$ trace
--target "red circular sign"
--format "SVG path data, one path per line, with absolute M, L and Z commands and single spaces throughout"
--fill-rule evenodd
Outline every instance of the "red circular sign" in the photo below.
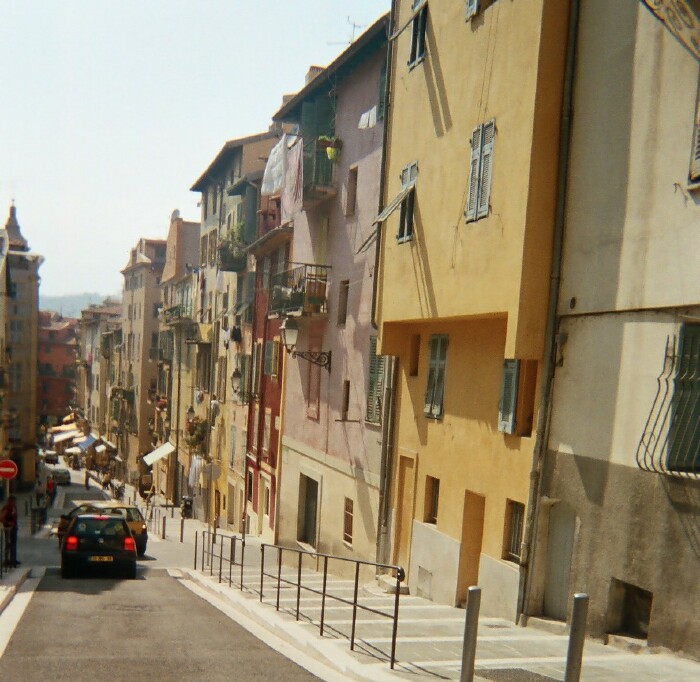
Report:
M 16 464 L 11 460 L 4 460 L 0 462 L 0 478 L 8 480 L 12 479 L 16 476 L 18 472 L 18 468 Z

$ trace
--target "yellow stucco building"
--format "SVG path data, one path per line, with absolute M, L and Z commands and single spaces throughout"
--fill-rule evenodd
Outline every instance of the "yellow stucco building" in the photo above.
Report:
M 388 112 L 381 211 L 377 217 L 379 248 L 376 276 L 375 319 L 379 329 L 381 353 L 399 357 L 392 463 L 390 559 L 406 568 L 410 591 L 450 605 L 463 602 L 469 584 L 483 587 L 482 614 L 515 617 L 521 581 L 522 545 L 529 495 L 550 277 L 551 248 L 557 192 L 557 166 L 568 4 L 551 0 L 450 3 L 415 0 L 394 0 L 388 84 Z

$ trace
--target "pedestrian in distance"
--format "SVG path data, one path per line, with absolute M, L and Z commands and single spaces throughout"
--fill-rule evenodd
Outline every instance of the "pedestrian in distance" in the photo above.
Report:
M 36 501 L 36 506 L 41 507 L 44 501 L 45 493 L 43 484 L 39 475 L 37 475 L 35 484 L 34 488 L 34 492 Z
M 5 537 L 4 558 L 3 556 L 4 565 L 8 567 L 17 567 L 20 563 L 17 559 L 17 544 L 18 516 L 15 495 L 10 495 L 0 511 L 0 521 L 4 529 Z
M 54 501 L 56 493 L 56 488 L 54 479 L 53 475 L 49 475 L 46 485 L 47 506 L 51 506 Z

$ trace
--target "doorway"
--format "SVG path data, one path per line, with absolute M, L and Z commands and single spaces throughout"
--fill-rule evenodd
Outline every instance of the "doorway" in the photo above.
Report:
M 545 571 L 544 614 L 548 617 L 566 621 L 569 592 L 570 575 L 576 525 L 576 515 L 573 509 L 567 504 L 563 502 L 558 502 L 551 507 L 549 514 L 546 564 Z

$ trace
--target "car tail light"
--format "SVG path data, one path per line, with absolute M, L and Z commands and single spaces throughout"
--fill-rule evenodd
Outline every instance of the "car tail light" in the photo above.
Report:
M 70 551 L 71 550 L 77 550 L 78 544 L 78 538 L 75 536 L 68 536 L 65 541 L 65 549 Z
M 124 549 L 128 551 L 136 551 L 134 539 L 131 537 L 126 537 L 124 540 Z

